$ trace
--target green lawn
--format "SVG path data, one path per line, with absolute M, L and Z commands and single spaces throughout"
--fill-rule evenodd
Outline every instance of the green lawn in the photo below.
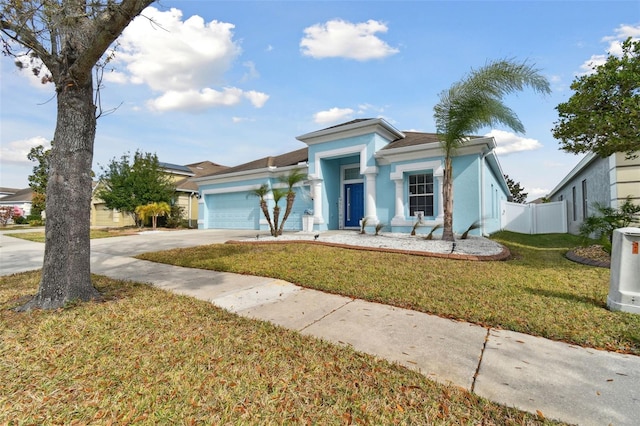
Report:
M 106 238 L 119 236 L 130 235 L 139 231 L 138 228 L 112 228 L 108 229 L 90 229 L 90 238 L 93 239 Z M 19 238 L 35 242 L 45 242 L 45 237 L 44 228 L 39 231 L 16 233 L 9 233 L 4 235 Z
M 502 232 L 492 238 L 511 249 L 512 260 L 497 262 L 475 262 L 343 249 L 311 244 L 222 244 L 144 254 L 138 258 L 183 266 L 279 278 L 306 287 L 458 319 L 488 326 L 512 330 L 589 347 L 640 354 L 640 316 L 606 310 L 606 299 L 609 287 L 609 270 L 577 264 L 564 258 L 566 251 L 584 243 L 581 238 L 566 234 L 530 235 Z
M 206 302 L 162 291 L 150 286 L 93 276 L 94 285 L 105 295 L 105 302 L 76 304 L 60 310 L 17 313 L 11 311 L 37 290 L 39 272 L 29 272 L 0 278 L 0 424 L 128 424 L 145 425 L 168 424 L 247 424 L 258 425 L 303 424 L 333 425 L 358 424 L 527 425 L 552 423 L 538 416 L 499 406 L 456 387 L 439 385 L 417 373 L 344 347 L 336 346 L 263 322 L 251 320 L 229 313 Z M 217 250 L 245 251 L 247 247 L 220 246 Z

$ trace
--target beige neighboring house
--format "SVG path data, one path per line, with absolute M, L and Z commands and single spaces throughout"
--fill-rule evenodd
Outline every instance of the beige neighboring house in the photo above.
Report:
M 597 203 L 617 209 L 629 196 L 633 203 L 640 205 L 640 150 L 635 159 L 627 159 L 625 153 L 616 153 L 606 158 L 602 158 L 592 153 L 586 155 L 552 191 L 548 196 L 550 201 L 565 201 L 567 205 L 567 228 L 569 233 L 579 234 L 580 226 L 586 217 L 598 213 L 593 203 Z
M 159 166 L 169 175 L 176 186 L 176 191 L 173 202 L 184 209 L 183 218 L 188 221 L 189 228 L 197 226 L 198 210 L 198 189 L 196 184 L 191 181 L 191 179 L 224 170 L 228 167 L 208 161 L 203 161 L 197 163 L 189 164 L 184 166 L 170 163 L 159 162 Z M 136 225 L 132 215 L 124 214 L 115 209 L 111 209 L 107 208 L 104 202 L 95 195 L 100 184 L 94 182 L 93 195 L 91 205 L 91 226 L 102 227 L 116 227 L 131 226 Z
M 189 227 L 197 227 L 198 213 L 198 204 L 199 194 L 197 184 L 192 181 L 192 179 L 219 172 L 229 168 L 209 161 L 198 162 L 184 166 L 177 166 L 180 169 L 175 168 L 176 166 L 166 163 L 160 163 L 164 168 L 170 172 L 176 185 L 176 196 L 174 202 L 184 209 L 184 217 L 188 222 Z M 174 166 L 174 168 L 169 167 Z
M 101 186 L 101 183 L 97 182 L 93 182 L 91 205 L 91 216 L 90 223 L 92 227 L 118 227 L 131 226 L 135 225 L 135 221 L 131 215 L 123 213 L 116 209 L 111 209 L 107 207 L 104 201 L 97 197 L 98 190 Z

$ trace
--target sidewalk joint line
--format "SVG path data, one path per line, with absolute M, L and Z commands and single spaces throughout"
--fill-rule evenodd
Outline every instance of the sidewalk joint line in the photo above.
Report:
M 476 383 L 480 370 L 483 359 L 484 353 L 490 336 L 491 328 L 487 328 L 487 333 L 484 340 L 479 359 L 477 367 L 473 377 L 472 384 L 470 390 L 471 393 L 474 393 L 474 391 Z
M 329 316 L 348 305 L 356 300 L 354 297 L 347 302 L 340 306 L 327 313 L 321 317 L 309 324 L 297 331 L 301 332 L 310 327 L 318 323 Z

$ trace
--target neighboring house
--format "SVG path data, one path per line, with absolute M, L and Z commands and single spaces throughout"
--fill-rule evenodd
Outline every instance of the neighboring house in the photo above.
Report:
M 108 208 L 103 200 L 97 197 L 97 193 L 102 185 L 100 182 L 93 182 L 91 205 L 90 225 L 98 227 L 118 227 L 131 226 L 135 225 L 135 220 L 131 215 L 123 213 L 116 209 Z
M 0 206 L 11 206 L 20 210 L 22 214 L 22 216 L 27 217 L 31 212 L 33 192 L 31 188 L 29 187 L 24 189 L 16 190 L 6 188 L 2 188 L 2 192 L 5 193 L 12 191 L 16 191 L 12 194 L 3 196 L 0 199 Z
M 628 196 L 635 204 L 640 204 L 640 152 L 637 152 L 638 157 L 634 159 L 626 159 L 625 153 L 617 153 L 605 158 L 601 158 L 595 154 L 591 153 L 585 156 L 553 190 L 547 196 L 550 201 L 565 201 L 567 205 L 567 212 L 568 232 L 574 234 L 579 234 L 580 227 L 585 218 L 597 212 L 596 203 L 609 207 L 618 208 Z
M 193 178 L 211 174 L 227 169 L 228 167 L 217 164 L 210 161 L 204 161 L 183 166 L 179 166 L 167 163 L 159 163 L 171 175 L 176 186 L 176 196 L 173 202 L 184 209 L 184 217 L 188 222 L 188 226 L 191 227 L 197 223 L 198 215 L 198 200 L 199 196 L 197 184 L 193 182 Z
M 14 188 L 0 187 L 0 199 L 1 199 L 7 196 L 13 195 L 17 192 L 21 190 L 17 188 Z
M 176 191 L 173 202 L 184 209 L 183 217 L 187 220 L 190 226 L 196 223 L 198 216 L 198 192 L 197 185 L 191 182 L 192 178 L 217 172 L 225 169 L 227 167 L 207 161 L 204 161 L 184 166 L 170 163 L 159 162 L 160 167 L 168 174 L 173 182 L 176 186 Z M 132 215 L 124 214 L 115 209 L 111 209 L 107 208 L 104 202 L 95 195 L 100 184 L 95 182 L 94 186 L 91 207 L 91 226 L 103 226 L 112 227 L 131 226 L 136 225 Z
M 272 188 L 285 186 L 277 180 L 297 168 L 308 174 L 308 180 L 296 188 L 297 194 L 292 212 L 285 225 L 285 230 L 301 230 L 305 211 L 313 214 L 314 230 L 358 229 L 362 219 L 366 218 L 368 227 L 379 223 L 385 225 L 384 231 L 409 232 L 418 219 L 422 216 L 425 227 L 420 232 L 428 232 L 434 225 L 443 223 L 443 205 L 442 200 L 444 157 L 437 135 L 417 132 L 401 132 L 380 118 L 356 120 L 297 137 L 308 147 L 274 157 L 267 157 L 195 179 L 200 191 L 199 228 L 221 228 L 267 230 L 267 225 L 260 208 L 258 199 L 251 192 L 266 182 Z M 511 195 L 494 151 L 496 141 L 490 137 L 472 137 L 457 153 L 453 160 L 454 180 L 454 231 L 461 233 L 476 221 L 481 221 L 483 227 L 477 233 L 489 234 L 500 229 L 500 203 Z M 272 198 L 268 200 L 270 212 L 274 204 Z M 280 205 L 284 210 L 286 199 Z

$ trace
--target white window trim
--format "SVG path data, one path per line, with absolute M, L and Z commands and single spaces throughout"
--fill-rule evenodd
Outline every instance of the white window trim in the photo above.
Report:
M 429 161 L 397 165 L 394 172 L 390 172 L 390 179 L 394 181 L 396 185 L 395 210 L 395 215 L 391 221 L 391 226 L 412 226 L 414 223 L 412 217 L 405 217 L 405 206 L 407 199 L 405 202 L 405 182 L 408 182 L 406 173 L 433 170 L 434 184 L 438 186 L 438 198 L 435 198 L 436 194 L 434 192 L 434 203 L 437 203 L 437 216 L 432 220 L 426 220 L 424 223 L 431 226 L 438 224 L 442 224 L 444 219 L 443 204 L 443 174 L 444 170 L 441 161 Z

